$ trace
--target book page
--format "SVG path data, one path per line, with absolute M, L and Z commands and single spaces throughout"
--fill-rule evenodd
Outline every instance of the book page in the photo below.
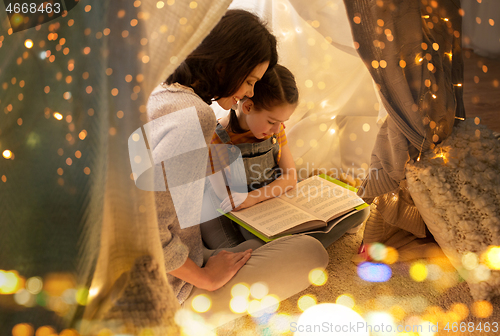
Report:
M 357 196 L 354 192 L 344 188 L 317 176 L 313 176 L 297 184 L 297 186 L 283 195 L 279 197 L 297 207 L 298 207 L 321 220 L 328 221 L 335 217 L 364 203 L 362 199 Z
M 311 220 L 318 220 L 314 217 L 300 209 L 292 206 L 286 202 L 279 198 L 273 198 L 257 204 L 249 208 L 238 211 L 231 212 L 232 215 L 242 220 L 261 232 L 268 236 L 272 236 L 295 226 Z

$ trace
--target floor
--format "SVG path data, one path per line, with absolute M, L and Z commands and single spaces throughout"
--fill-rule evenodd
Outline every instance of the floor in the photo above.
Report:
M 469 50 L 464 50 L 464 57 L 465 78 L 464 83 L 464 101 L 467 118 L 477 116 L 481 119 L 481 123 L 496 132 L 500 132 L 500 58 L 494 59 L 486 58 L 475 54 Z

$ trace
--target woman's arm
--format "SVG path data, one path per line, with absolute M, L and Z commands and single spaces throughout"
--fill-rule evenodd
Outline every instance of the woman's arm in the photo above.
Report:
M 250 249 L 245 251 L 235 253 L 226 251 L 222 251 L 216 255 L 209 258 L 205 266 L 201 268 L 196 265 L 190 258 L 187 258 L 185 262 L 181 267 L 169 272 L 170 274 L 191 284 L 198 288 L 210 291 L 215 291 L 227 283 L 250 258 L 252 250 Z
M 275 197 L 277 197 L 296 186 L 297 182 L 297 175 L 295 166 L 290 149 L 287 144 L 286 144 L 281 147 L 281 157 L 278 164 L 280 169 L 282 170 L 282 175 L 271 183 L 261 188 L 249 192 L 247 197 L 239 206 L 234 209 L 235 211 L 243 209 L 268 199 Z M 226 212 L 231 211 L 232 209 L 229 199 L 225 198 L 221 204 L 221 209 Z M 238 203 L 237 199 L 234 203 Z

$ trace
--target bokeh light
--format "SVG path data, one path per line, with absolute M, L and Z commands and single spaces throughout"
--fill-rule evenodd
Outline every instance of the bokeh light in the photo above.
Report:
M 281 313 L 282 314 L 277 314 L 273 315 L 270 319 L 269 324 L 271 328 L 271 331 L 278 335 L 281 335 L 290 331 L 290 325 L 292 321 L 291 317 L 287 314 Z
M 250 289 L 248 285 L 244 283 L 238 283 L 231 288 L 231 295 L 234 297 L 241 296 L 247 298 L 249 297 L 250 293 Z
M 390 329 L 393 331 L 397 330 L 397 326 L 395 324 L 394 318 L 389 314 L 385 312 L 380 312 L 377 311 L 368 313 L 365 317 L 366 323 L 373 327 L 368 329 L 370 332 L 371 336 L 380 336 L 389 334 L 385 332 L 381 332 L 382 330 L 381 326 L 384 325 L 384 331 Z
M 399 256 L 399 254 L 396 249 L 390 246 L 386 246 L 385 249 L 385 257 L 381 261 L 387 264 L 393 264 L 398 260 Z
M 368 246 L 368 252 L 371 258 L 376 261 L 382 261 L 387 255 L 387 253 L 385 245 L 381 243 L 373 243 Z
M 315 269 L 314 269 L 309 272 L 309 282 L 315 286 L 320 286 L 324 285 L 327 281 L 328 277 L 326 272 L 324 269 L 319 268 Z
M 312 295 L 306 294 L 308 295 L 305 295 L 301 296 L 297 302 L 297 305 L 301 311 L 304 311 L 313 306 L 317 304 L 317 302 L 316 298 Z
M 34 334 L 34 329 L 32 325 L 27 323 L 21 323 L 15 325 L 12 330 L 12 336 L 33 336 Z
M 267 285 L 263 282 L 259 282 L 252 284 L 252 286 L 250 288 L 250 292 L 253 298 L 254 297 L 256 299 L 261 299 L 267 295 L 269 291 Z
M 474 302 L 471 308 L 473 315 L 480 318 L 486 318 L 490 317 L 493 311 L 493 307 L 491 303 L 487 301 L 481 300 L 483 301 L 478 301 Z
M 24 44 L 26 48 L 31 49 L 33 46 L 33 41 L 31 39 L 27 39 Z
M 343 326 L 356 325 L 360 323 L 365 325 L 364 319 L 357 313 L 351 309 L 341 305 L 330 303 L 324 303 L 315 305 L 303 312 L 296 323 L 290 324 L 291 328 L 289 330 L 295 333 L 296 336 L 316 335 L 346 335 L 367 336 L 370 334 L 363 328 L 357 329 L 355 333 L 350 332 L 349 329 L 342 329 Z M 328 328 L 320 328 L 326 324 L 327 324 Z
M 26 290 L 32 294 L 36 295 L 36 294 L 40 293 L 43 287 L 43 283 L 41 278 L 39 277 L 30 277 L 26 282 Z
M 280 300 L 279 299 L 276 295 L 270 294 L 271 295 L 266 295 L 261 301 L 261 307 L 262 309 L 266 309 L 267 312 L 275 311 L 279 308 L 279 304 Z
M 19 287 L 20 283 L 20 279 L 16 271 L 6 271 L 0 270 L 0 294 L 14 294 L 17 290 Z
M 2 153 L 3 157 L 6 159 L 10 159 L 12 156 L 12 152 L 9 150 L 4 150 Z
M 249 314 L 253 317 L 261 317 L 264 312 L 261 308 L 261 304 L 260 300 L 253 300 L 249 302 L 247 310 Z
M 236 296 L 231 299 L 230 304 L 230 308 L 234 313 L 238 313 L 239 314 L 243 313 L 247 310 L 249 303 L 248 299 L 244 297 L 240 296 Z
M 14 301 L 19 305 L 27 305 L 29 304 L 32 297 L 32 295 L 25 289 L 21 289 L 14 294 Z
M 409 271 L 411 278 L 415 281 L 420 282 L 424 281 L 427 277 L 428 272 L 425 264 L 419 261 L 413 263 L 412 264 Z
M 469 309 L 468 308 L 465 304 L 461 303 L 456 303 L 451 306 L 451 310 L 457 314 L 459 319 L 459 320 L 463 320 L 468 317 L 469 313 Z
M 479 264 L 479 259 L 477 255 L 475 253 L 471 252 L 468 252 L 463 255 L 461 260 L 464 267 L 464 268 L 468 270 L 472 270 L 476 268 Z
M 355 302 L 352 296 L 348 294 L 342 294 L 344 295 L 340 295 L 336 300 L 336 304 L 339 304 L 347 307 L 352 309 L 353 307 L 354 309 Z
M 207 311 L 211 308 L 211 299 L 206 295 L 204 293 L 193 298 L 192 302 L 192 306 L 195 311 L 201 313 L 203 313 Z
M 498 246 L 490 246 L 485 253 L 486 265 L 491 269 L 496 270 L 500 270 L 500 247 Z
M 52 336 L 57 335 L 57 334 L 54 328 L 50 326 L 40 326 L 36 331 L 35 336 Z
M 389 280 L 392 275 L 392 271 L 390 267 L 384 264 L 367 262 L 362 262 L 364 263 L 359 264 L 357 268 L 357 272 L 360 278 L 366 281 L 373 282 L 385 282 Z

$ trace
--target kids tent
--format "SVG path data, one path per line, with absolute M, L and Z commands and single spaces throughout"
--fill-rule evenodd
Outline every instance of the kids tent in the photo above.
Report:
M 150 92 L 174 70 L 208 33 L 228 8 L 244 8 L 254 12 L 266 20 L 279 41 L 280 62 L 295 74 L 301 95 L 300 106 L 286 125 L 290 144 L 299 173 L 304 178 L 318 168 L 341 178 L 363 179 L 367 198 L 374 198 L 394 190 L 404 178 L 404 167 L 396 166 L 449 136 L 456 117 L 462 118 L 460 56 L 461 20 L 458 1 L 308 1 L 284 0 L 226 1 L 137 1 L 133 2 L 95 1 L 77 4 L 62 16 L 24 30 L 16 30 L 16 21 L 3 15 L 0 41 L 2 90 L 0 94 L 2 117 L 0 138 L 1 158 L 1 218 L 0 269 L 14 272 L 1 279 L 18 279 L 15 285 L 1 288 L 7 300 L 0 302 L 2 329 L 8 332 L 22 323 L 31 323 L 36 329 L 46 324 L 58 328 L 88 326 L 112 309 L 125 283 L 135 282 L 138 288 L 147 288 L 146 299 L 157 298 L 156 309 L 137 314 L 132 304 L 129 312 L 115 310 L 116 318 L 146 321 L 144 325 L 169 326 L 168 332 L 176 333 L 174 317 L 176 303 L 166 282 L 153 195 L 136 187 L 130 166 L 127 138 L 147 121 L 145 105 Z M 481 38 L 495 36 L 498 48 L 498 25 L 480 26 L 488 34 L 481 34 L 473 22 L 478 19 L 464 17 L 471 47 L 476 40 L 492 54 L 499 53 L 494 44 L 480 42 Z M 488 4 L 462 2 L 466 16 L 470 5 L 486 21 L 494 10 L 483 10 Z M 382 173 L 380 179 L 370 178 L 371 167 Z M 219 116 L 225 112 L 212 105 Z M 381 127 L 387 137 L 378 137 Z M 426 117 L 430 118 L 427 125 L 420 122 Z M 34 284 L 44 283 L 39 291 Z

